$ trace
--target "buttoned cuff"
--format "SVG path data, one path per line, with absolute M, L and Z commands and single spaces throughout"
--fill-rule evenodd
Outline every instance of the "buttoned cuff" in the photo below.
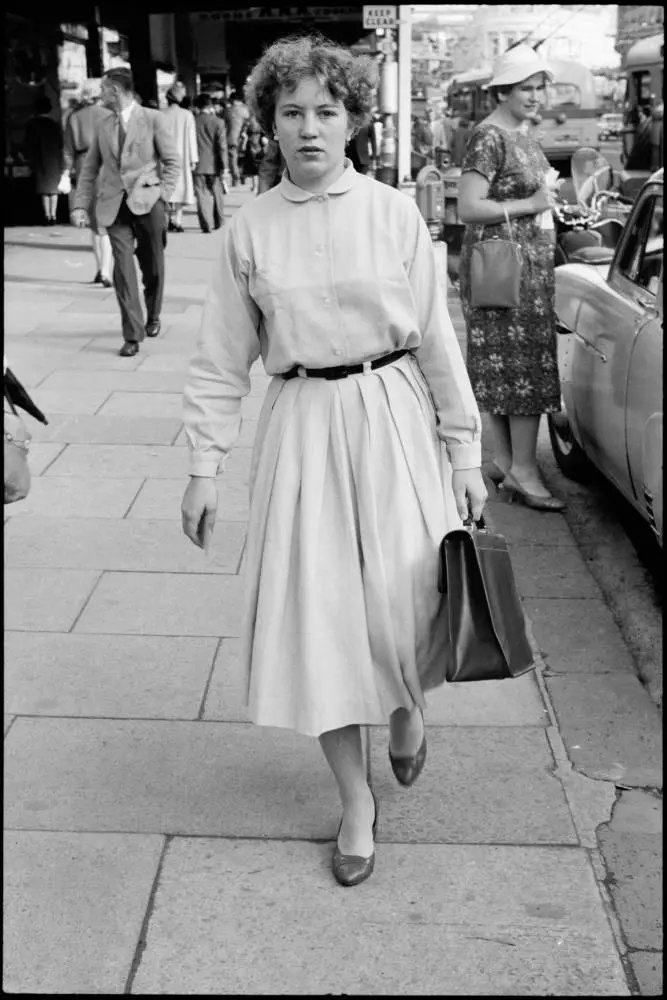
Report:
M 453 471 L 469 469 L 480 468 L 482 463 L 481 444 L 481 440 L 465 444 L 446 443 L 447 451 L 451 466 Z

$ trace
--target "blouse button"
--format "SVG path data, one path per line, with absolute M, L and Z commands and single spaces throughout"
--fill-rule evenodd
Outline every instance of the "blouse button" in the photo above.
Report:
M 338 357 L 342 356 L 342 350 L 338 349 L 334 349 L 334 351 L 333 352 L 336 357 Z
M 329 305 L 331 301 L 332 300 L 328 297 L 326 295 L 323 299 L 324 306 L 325 305 Z

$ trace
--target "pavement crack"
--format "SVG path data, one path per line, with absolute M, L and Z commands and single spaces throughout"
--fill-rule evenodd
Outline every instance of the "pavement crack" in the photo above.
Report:
M 170 835 L 166 835 L 165 840 L 149 895 L 148 900 L 137 943 L 126 982 L 123 992 L 125 994 L 132 994 L 134 981 L 140 966 L 147 943 L 148 932 L 155 906 L 156 897 L 168 849 L 174 837 Z

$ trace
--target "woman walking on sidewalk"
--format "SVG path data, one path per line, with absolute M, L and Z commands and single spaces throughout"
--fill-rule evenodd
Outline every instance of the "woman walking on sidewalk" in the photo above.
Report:
M 466 224 L 460 262 L 460 293 L 467 329 L 468 371 L 480 408 L 489 414 L 495 459 L 488 475 L 505 495 L 542 511 L 561 511 L 565 503 L 552 496 L 540 478 L 536 454 L 540 414 L 561 409 L 555 321 L 554 233 L 551 211 L 555 198 L 546 181 L 549 165 L 538 142 L 522 131 L 544 98 L 546 79 L 552 76 L 541 56 L 528 45 L 519 45 L 498 58 L 489 87 L 499 103 L 495 110 L 472 131 L 464 154 L 459 192 L 459 215 Z M 496 237 L 518 241 L 522 250 L 521 305 L 512 309 L 472 308 L 470 272 L 472 247 L 481 240 Z M 550 229 L 542 227 L 541 220 L 552 223 Z
M 278 140 L 288 168 L 279 185 L 243 206 L 230 223 L 204 312 L 200 348 L 191 365 L 185 393 L 185 420 L 192 476 L 182 503 L 184 532 L 195 544 L 205 545 L 218 508 L 215 478 L 239 434 L 241 401 L 250 389 L 249 369 L 260 355 L 272 379 L 259 421 L 250 476 L 251 498 L 247 554 L 247 597 L 243 636 L 250 718 L 259 725 L 286 727 L 318 738 L 339 788 L 343 812 L 332 863 L 335 877 L 343 885 L 357 885 L 373 872 L 377 803 L 365 776 L 360 726 L 389 724 L 389 754 L 396 778 L 406 786 L 418 777 L 425 759 L 424 691 L 443 682 L 447 637 L 437 580 L 439 545 L 446 530 L 459 526 L 469 507 L 477 519 L 487 498 L 481 474 L 480 418 L 437 277 L 430 236 L 415 203 L 391 187 L 357 173 L 344 155 L 346 141 L 370 119 L 376 75 L 373 63 L 320 37 L 276 41 L 256 66 L 247 85 L 247 101 L 265 130 Z

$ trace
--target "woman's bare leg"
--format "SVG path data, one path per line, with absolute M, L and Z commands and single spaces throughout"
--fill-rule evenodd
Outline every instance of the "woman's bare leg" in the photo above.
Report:
M 521 416 L 513 415 L 509 417 L 510 431 L 512 446 L 512 464 L 509 471 L 512 477 L 529 493 L 547 498 L 551 495 L 544 485 L 542 481 L 537 463 L 536 453 L 540 414 L 528 416 Z
M 491 435 L 493 454 L 493 460 L 498 469 L 505 474 L 509 471 L 512 464 L 512 443 L 510 427 L 510 419 L 507 415 L 487 414 Z
M 319 738 L 322 749 L 337 782 L 344 813 L 338 844 L 341 853 L 369 857 L 373 854 L 374 846 L 372 828 L 375 812 L 373 797 L 368 785 L 362 747 L 360 726 L 353 725 L 322 733 Z

